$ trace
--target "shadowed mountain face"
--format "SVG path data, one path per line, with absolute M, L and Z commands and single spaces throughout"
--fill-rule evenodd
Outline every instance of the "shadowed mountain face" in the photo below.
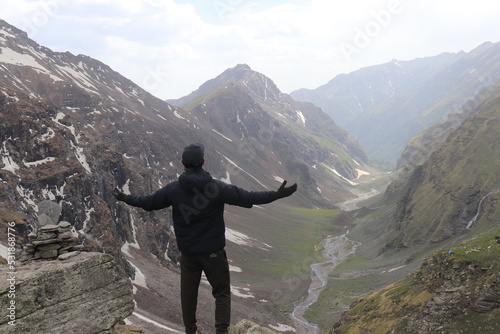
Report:
M 313 90 L 303 89 L 292 92 L 291 96 L 297 100 L 312 102 L 329 114 L 335 122 L 351 133 L 363 146 L 371 159 L 392 169 L 396 167 L 396 162 L 407 141 L 461 107 L 467 100 L 474 97 L 476 93 L 500 80 L 500 43 L 485 43 L 468 53 L 462 52 L 454 54 L 445 53 L 437 56 L 405 61 L 394 60 L 385 64 L 364 68 L 348 74 L 339 75 L 326 84 Z

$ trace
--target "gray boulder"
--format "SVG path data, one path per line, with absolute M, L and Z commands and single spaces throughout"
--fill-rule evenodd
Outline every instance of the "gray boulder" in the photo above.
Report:
M 51 224 L 57 224 L 58 221 L 62 211 L 62 207 L 58 204 L 52 201 L 46 200 L 44 200 L 37 204 L 38 210 L 38 214 L 40 226 L 46 225 L 42 223 L 46 221 L 47 221 Z M 48 216 L 44 218 L 44 215 Z M 43 217 L 41 220 L 42 215 Z

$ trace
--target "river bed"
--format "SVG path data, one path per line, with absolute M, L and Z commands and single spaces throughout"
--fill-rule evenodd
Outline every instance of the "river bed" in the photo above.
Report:
M 305 319 L 304 315 L 311 305 L 315 303 L 318 299 L 319 294 L 324 290 L 327 284 L 329 275 L 335 268 L 338 264 L 345 260 L 350 255 L 354 253 L 360 243 L 350 240 L 347 236 L 348 232 L 342 235 L 329 237 L 322 242 L 323 249 L 322 254 L 326 260 L 316 263 L 310 265 L 311 271 L 311 282 L 309 287 L 307 296 L 294 304 L 294 309 L 291 315 L 298 333 L 303 334 L 319 334 L 319 325 L 310 323 Z

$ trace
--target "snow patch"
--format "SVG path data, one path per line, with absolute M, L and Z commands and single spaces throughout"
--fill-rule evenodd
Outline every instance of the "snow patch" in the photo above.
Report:
M 78 144 L 78 138 L 77 138 L 74 126 L 70 125 L 70 126 L 64 124 L 60 122 L 65 116 L 65 114 L 59 111 L 55 118 L 52 118 L 52 121 L 56 123 L 69 130 L 75 138 L 75 139 Z
M 6 146 L 6 141 L 4 141 L 2 147 L 0 151 L 0 153 L 2 156 L 2 161 L 4 165 L 5 166 L 1 168 L 3 169 L 12 172 L 12 173 L 17 175 L 17 170 L 19 169 L 19 165 L 13 160 Z M 11 139 L 13 138 L 9 138 L 7 140 Z
M 130 252 L 130 247 L 132 244 L 128 242 L 125 242 L 122 246 L 120 250 L 124 254 L 129 258 L 131 258 L 135 259 L 135 258 Z
M 278 176 L 274 175 L 273 176 L 274 180 L 279 181 L 277 182 L 283 183 L 284 181 L 284 179 Z
M 23 159 L 23 164 L 28 167 L 38 166 L 38 165 L 54 161 L 57 158 L 53 157 L 48 157 L 46 158 L 41 160 L 30 162 L 25 162 Z
M 406 266 L 407 265 L 403 265 L 401 266 L 400 266 L 390 269 L 386 271 L 385 270 L 380 273 L 387 273 L 385 272 L 389 273 L 400 269 Z
M 241 288 L 231 285 L 231 293 L 238 297 L 247 299 L 248 298 L 255 298 L 255 296 L 251 293 L 249 288 Z M 241 291 L 242 289 L 243 291 L 243 292 Z
M 278 323 L 276 326 L 274 326 L 270 324 L 268 325 L 270 328 L 279 332 L 296 332 L 295 328 L 291 327 L 287 325 L 281 324 Z
M 229 270 L 233 272 L 242 272 L 242 269 L 239 267 L 231 265 L 229 265 Z
M 133 243 L 130 244 L 130 245 L 139 250 L 140 248 L 140 247 L 137 241 L 137 229 L 135 223 L 135 221 L 132 215 L 130 215 L 131 221 L 132 230 L 133 236 Z
M 219 135 L 230 142 L 233 142 L 232 139 L 231 139 L 227 137 L 221 133 L 217 131 L 214 129 L 212 129 L 212 131 Z
M 180 334 L 184 333 L 171 328 L 161 324 L 142 315 L 137 313 L 138 312 L 134 312 L 131 316 L 135 316 L 140 319 L 147 322 L 152 324 L 157 327 L 163 329 L 167 331 L 167 333 L 180 333 Z
M 174 116 L 180 119 L 186 120 L 186 118 L 185 118 L 179 114 L 177 110 L 174 110 Z
M 302 112 L 298 110 L 296 110 L 296 113 L 299 118 L 304 126 L 306 125 L 306 120 Z
M 79 86 L 81 88 L 89 92 L 94 93 L 99 93 L 99 88 L 95 87 L 91 80 L 93 80 L 84 73 L 77 71 L 70 67 L 66 66 L 57 66 L 58 70 L 73 78 L 74 80 L 73 82 Z
M 55 133 L 52 128 L 48 127 L 46 133 L 40 136 L 39 141 L 40 142 L 44 142 L 49 140 L 55 137 Z
M 331 171 L 342 179 L 346 181 L 353 186 L 358 185 L 358 183 L 356 183 L 346 178 L 339 173 L 333 168 L 329 166 L 324 163 L 321 163 L 323 166 Z
M 225 156 L 221 154 L 229 163 L 249 176 L 253 179 L 263 187 L 266 189 L 268 189 L 268 187 L 267 187 L 263 184 L 256 178 L 252 175 L 240 167 L 234 162 Z M 219 152 L 218 152 L 219 154 L 221 153 Z
M 69 130 L 72 134 L 75 139 L 76 144 L 74 144 L 70 139 L 70 144 L 74 149 L 75 155 L 77 159 L 84 168 L 89 174 L 92 174 L 90 167 L 87 161 L 86 157 L 83 152 L 83 148 L 82 148 L 78 146 L 79 140 L 79 136 L 76 135 L 76 133 L 75 129 L 73 125 L 68 126 L 60 122 L 65 116 L 65 114 L 59 111 L 55 118 L 52 118 L 52 121 L 56 123 Z
M 48 70 L 40 64 L 39 64 L 35 58 L 30 55 L 26 54 L 19 53 L 9 48 L 0 48 L 1 52 L 0 53 L 0 62 L 20 66 L 27 66 L 32 68 L 36 71 L 47 75 L 51 77 L 55 81 L 61 81 L 61 78 L 55 76 Z
M 64 189 L 66 185 L 66 182 L 64 182 L 64 184 L 60 187 L 53 187 L 55 188 L 54 190 L 50 190 L 49 187 L 49 185 L 46 186 L 46 188 L 42 189 L 42 193 L 43 197 L 48 199 L 52 201 L 55 201 L 58 195 L 59 196 L 62 198 L 66 197 L 65 196 L 64 193 Z
M 359 178 L 364 175 L 370 175 L 370 173 L 359 169 L 356 169 L 357 173 L 357 178 Z
M 23 198 L 25 202 L 31 206 L 34 210 L 36 212 L 38 212 L 38 207 L 35 202 L 35 200 L 34 191 L 25 188 L 20 185 L 19 184 L 16 188 L 17 191 L 19 195 Z
M 0 244 L 0 256 L 4 258 L 5 259 L 9 258 L 8 257 L 8 248 L 1 243 Z
M 88 172 L 86 173 L 92 174 L 92 172 L 88 163 L 86 157 L 83 152 L 83 148 L 80 147 L 73 144 L 73 141 L 70 141 L 71 146 L 75 149 L 75 155 L 77 159 L 85 170 Z
M 124 253 L 127 257 L 131 258 L 135 258 L 130 252 L 130 247 L 134 247 L 135 249 L 139 250 L 140 248 L 139 244 L 138 244 L 136 236 L 137 236 L 137 230 L 135 224 L 134 217 L 130 213 L 131 225 L 132 225 L 133 241 L 132 243 L 128 242 L 128 241 L 123 244 L 121 248 L 121 252 Z
M 16 38 L 16 36 L 5 30 L 0 30 L 0 33 L 4 36 L 12 38 Z M 10 32 L 10 29 L 9 30 Z
M 246 246 L 255 246 L 258 244 L 263 245 L 259 247 L 259 248 L 266 251 L 270 248 L 274 248 L 272 246 L 252 238 L 251 238 L 243 233 L 234 230 L 226 227 L 226 231 L 225 235 L 227 240 L 236 244 Z
M 128 261 L 130 264 L 135 270 L 135 277 L 133 281 L 132 279 L 132 283 L 134 284 L 142 287 L 148 289 L 148 287 L 146 283 L 146 278 L 142 271 L 129 260 Z
M 221 178 L 220 180 L 228 184 L 231 184 L 231 181 L 229 171 L 226 170 L 226 176 L 225 178 Z
M 87 229 L 87 225 L 91 218 L 91 213 L 95 212 L 95 209 L 93 208 L 88 208 L 85 204 L 85 208 L 86 218 L 83 223 L 82 230 L 81 228 L 78 232 L 83 235 L 84 233 L 85 235 L 85 230 Z
M 240 232 L 238 232 L 229 228 L 226 228 L 226 239 L 231 242 L 235 243 L 239 245 L 251 246 L 251 238 L 244 234 Z

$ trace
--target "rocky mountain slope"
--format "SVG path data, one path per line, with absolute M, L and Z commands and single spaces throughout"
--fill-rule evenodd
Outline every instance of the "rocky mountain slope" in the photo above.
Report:
M 436 56 L 406 61 L 393 61 L 385 64 L 364 68 L 354 72 L 337 76 L 325 85 L 311 90 L 303 89 L 290 93 L 296 100 L 312 102 L 324 110 L 341 126 L 359 140 L 371 159 L 391 169 L 396 168 L 396 162 L 407 141 L 441 120 L 450 113 L 458 109 L 479 91 L 500 80 L 500 43 L 486 43 L 467 53 L 461 52 L 454 54 L 447 53 Z
M 370 295 L 356 300 L 348 311 L 343 314 L 332 333 L 354 333 L 367 332 L 375 334 L 392 333 L 495 333 L 500 327 L 500 253 L 500 230 L 498 229 L 452 248 L 435 252 L 433 256 L 425 260 L 419 269 L 404 279 Z
M 454 235 L 465 232 L 475 224 L 487 223 L 487 219 L 477 217 L 482 201 L 491 201 L 500 190 L 500 175 L 498 174 L 500 157 L 498 142 L 500 130 L 500 84 L 491 88 L 490 93 L 478 107 L 475 114 L 463 122 L 461 126 L 450 134 L 444 144 L 430 156 L 426 162 L 412 170 L 402 192 L 391 193 L 394 187 L 389 187 L 387 195 L 398 198 L 394 220 L 394 228 L 397 232 L 387 247 L 408 247 L 428 242 L 440 242 Z

